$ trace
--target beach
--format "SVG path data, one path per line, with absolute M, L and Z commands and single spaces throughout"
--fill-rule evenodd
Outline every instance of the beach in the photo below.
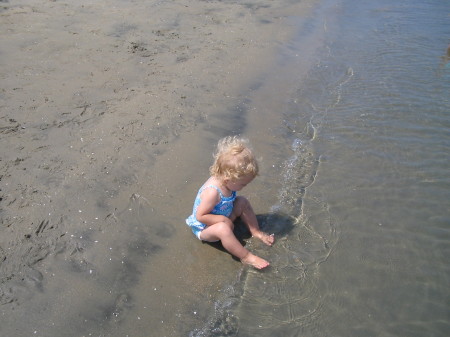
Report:
M 449 281 L 450 118 L 448 50 L 449 41 L 448 4 L 440 0 L 360 1 L 356 0 L 204 1 L 109 0 L 72 2 L 65 0 L 0 0 L 0 336 L 135 336 L 243 337 L 304 336 L 449 336 Z M 248 137 L 259 163 L 259 176 L 239 193 L 250 200 L 262 230 L 276 235 L 272 248 L 238 230 L 239 237 L 251 252 L 271 262 L 262 272 L 238 262 L 219 245 L 200 242 L 185 223 L 199 188 L 207 179 L 217 141 L 228 134 Z
M 289 15 L 307 13 L 312 5 L 306 1 L 295 4 L 251 0 L 245 3 L 224 1 L 112 1 L 86 2 L 21 0 L 1 2 L 0 101 L 1 162 L 0 231 L 0 335 L 5 336 L 182 336 L 209 317 L 224 286 L 239 280 L 242 265 L 224 252 L 197 241 L 184 223 L 198 188 L 206 179 L 217 139 L 230 134 L 243 134 L 256 142 L 255 148 L 265 160 L 262 164 L 262 174 L 248 192 L 258 214 L 265 214 L 274 201 L 258 192 L 270 181 L 271 160 L 264 147 L 265 134 L 259 126 L 271 121 L 238 109 L 261 75 L 274 63 L 278 47 L 291 36 L 294 27 L 289 23 Z

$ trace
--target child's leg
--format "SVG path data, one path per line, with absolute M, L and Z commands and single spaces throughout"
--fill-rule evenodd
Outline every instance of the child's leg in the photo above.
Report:
M 270 246 L 274 243 L 274 234 L 269 235 L 265 233 L 260 230 L 256 216 L 253 210 L 249 201 L 244 197 L 238 196 L 235 201 L 231 218 L 232 222 L 239 216 L 247 226 L 250 232 L 253 236 L 258 238 L 266 244 Z
M 220 240 L 224 248 L 233 255 L 240 259 L 244 263 L 249 264 L 253 266 L 258 269 L 261 269 L 268 266 L 270 264 L 265 260 L 256 256 L 248 251 L 245 247 L 243 247 L 234 234 L 232 226 L 224 222 L 219 223 L 215 224 L 208 227 L 203 230 L 200 235 L 200 238 L 205 241 L 215 241 Z

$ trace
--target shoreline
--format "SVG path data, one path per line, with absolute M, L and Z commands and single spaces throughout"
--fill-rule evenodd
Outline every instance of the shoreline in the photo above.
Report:
M 4 85 L 0 95 L 2 147 L 1 176 L 2 185 L 0 250 L 2 329 L 5 333 L 38 331 L 35 335 L 50 335 L 68 327 L 67 336 L 81 328 L 114 331 L 119 326 L 123 333 L 133 330 L 137 333 L 151 326 L 158 335 L 176 335 L 187 326 L 180 326 L 180 316 L 202 296 L 212 303 L 223 285 L 233 280 L 241 266 L 223 253 L 198 244 L 184 225 L 184 218 L 189 213 L 196 190 L 204 180 L 217 139 L 244 126 L 238 110 L 235 120 L 226 121 L 222 116 L 245 99 L 239 90 L 251 87 L 258 75 L 273 63 L 277 47 L 292 34 L 285 20 L 291 14 L 288 7 L 272 8 L 259 0 L 246 5 L 187 1 L 182 4 L 155 2 L 140 4 L 115 1 L 113 5 L 54 2 L 42 4 L 32 0 L 3 4 L 0 13 L 2 20 L 2 62 L 0 69 Z M 195 286 L 191 294 L 178 295 L 175 291 L 185 284 Z M 147 301 L 160 306 L 156 314 L 143 309 Z M 206 307 L 198 309 L 198 318 L 203 322 L 210 313 Z M 169 313 L 173 314 L 161 328 L 154 325 Z M 13 318 L 28 314 L 29 322 L 24 325 Z M 203 264 L 197 263 L 206 251 L 209 259 Z M 259 213 L 265 211 L 261 201 L 255 205 Z M 139 312 L 146 318 L 138 321 L 132 316 Z M 297 4 L 298 8 L 309 9 L 309 3 Z M 221 263 L 221 272 L 210 272 Z M 189 317 L 185 324 L 193 323 Z

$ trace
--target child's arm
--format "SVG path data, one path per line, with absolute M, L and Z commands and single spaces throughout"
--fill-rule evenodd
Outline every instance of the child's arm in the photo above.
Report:
M 210 213 L 214 208 L 220 201 L 220 196 L 218 192 L 213 188 L 207 188 L 201 193 L 200 197 L 201 201 L 197 209 L 196 216 L 197 220 L 202 223 L 206 224 L 208 226 L 221 222 L 232 222 L 229 218 L 222 215 L 215 215 Z

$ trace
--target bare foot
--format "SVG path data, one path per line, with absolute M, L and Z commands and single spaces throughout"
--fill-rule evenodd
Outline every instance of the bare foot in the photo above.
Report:
M 241 259 L 241 262 L 245 264 L 248 264 L 252 266 L 257 269 L 262 269 L 268 266 L 269 266 L 269 262 L 249 252 L 245 257 Z
M 271 247 L 275 240 L 274 238 L 274 234 L 270 234 L 270 235 L 260 231 L 260 232 L 254 235 L 254 236 L 258 238 L 264 243 L 269 246 Z

